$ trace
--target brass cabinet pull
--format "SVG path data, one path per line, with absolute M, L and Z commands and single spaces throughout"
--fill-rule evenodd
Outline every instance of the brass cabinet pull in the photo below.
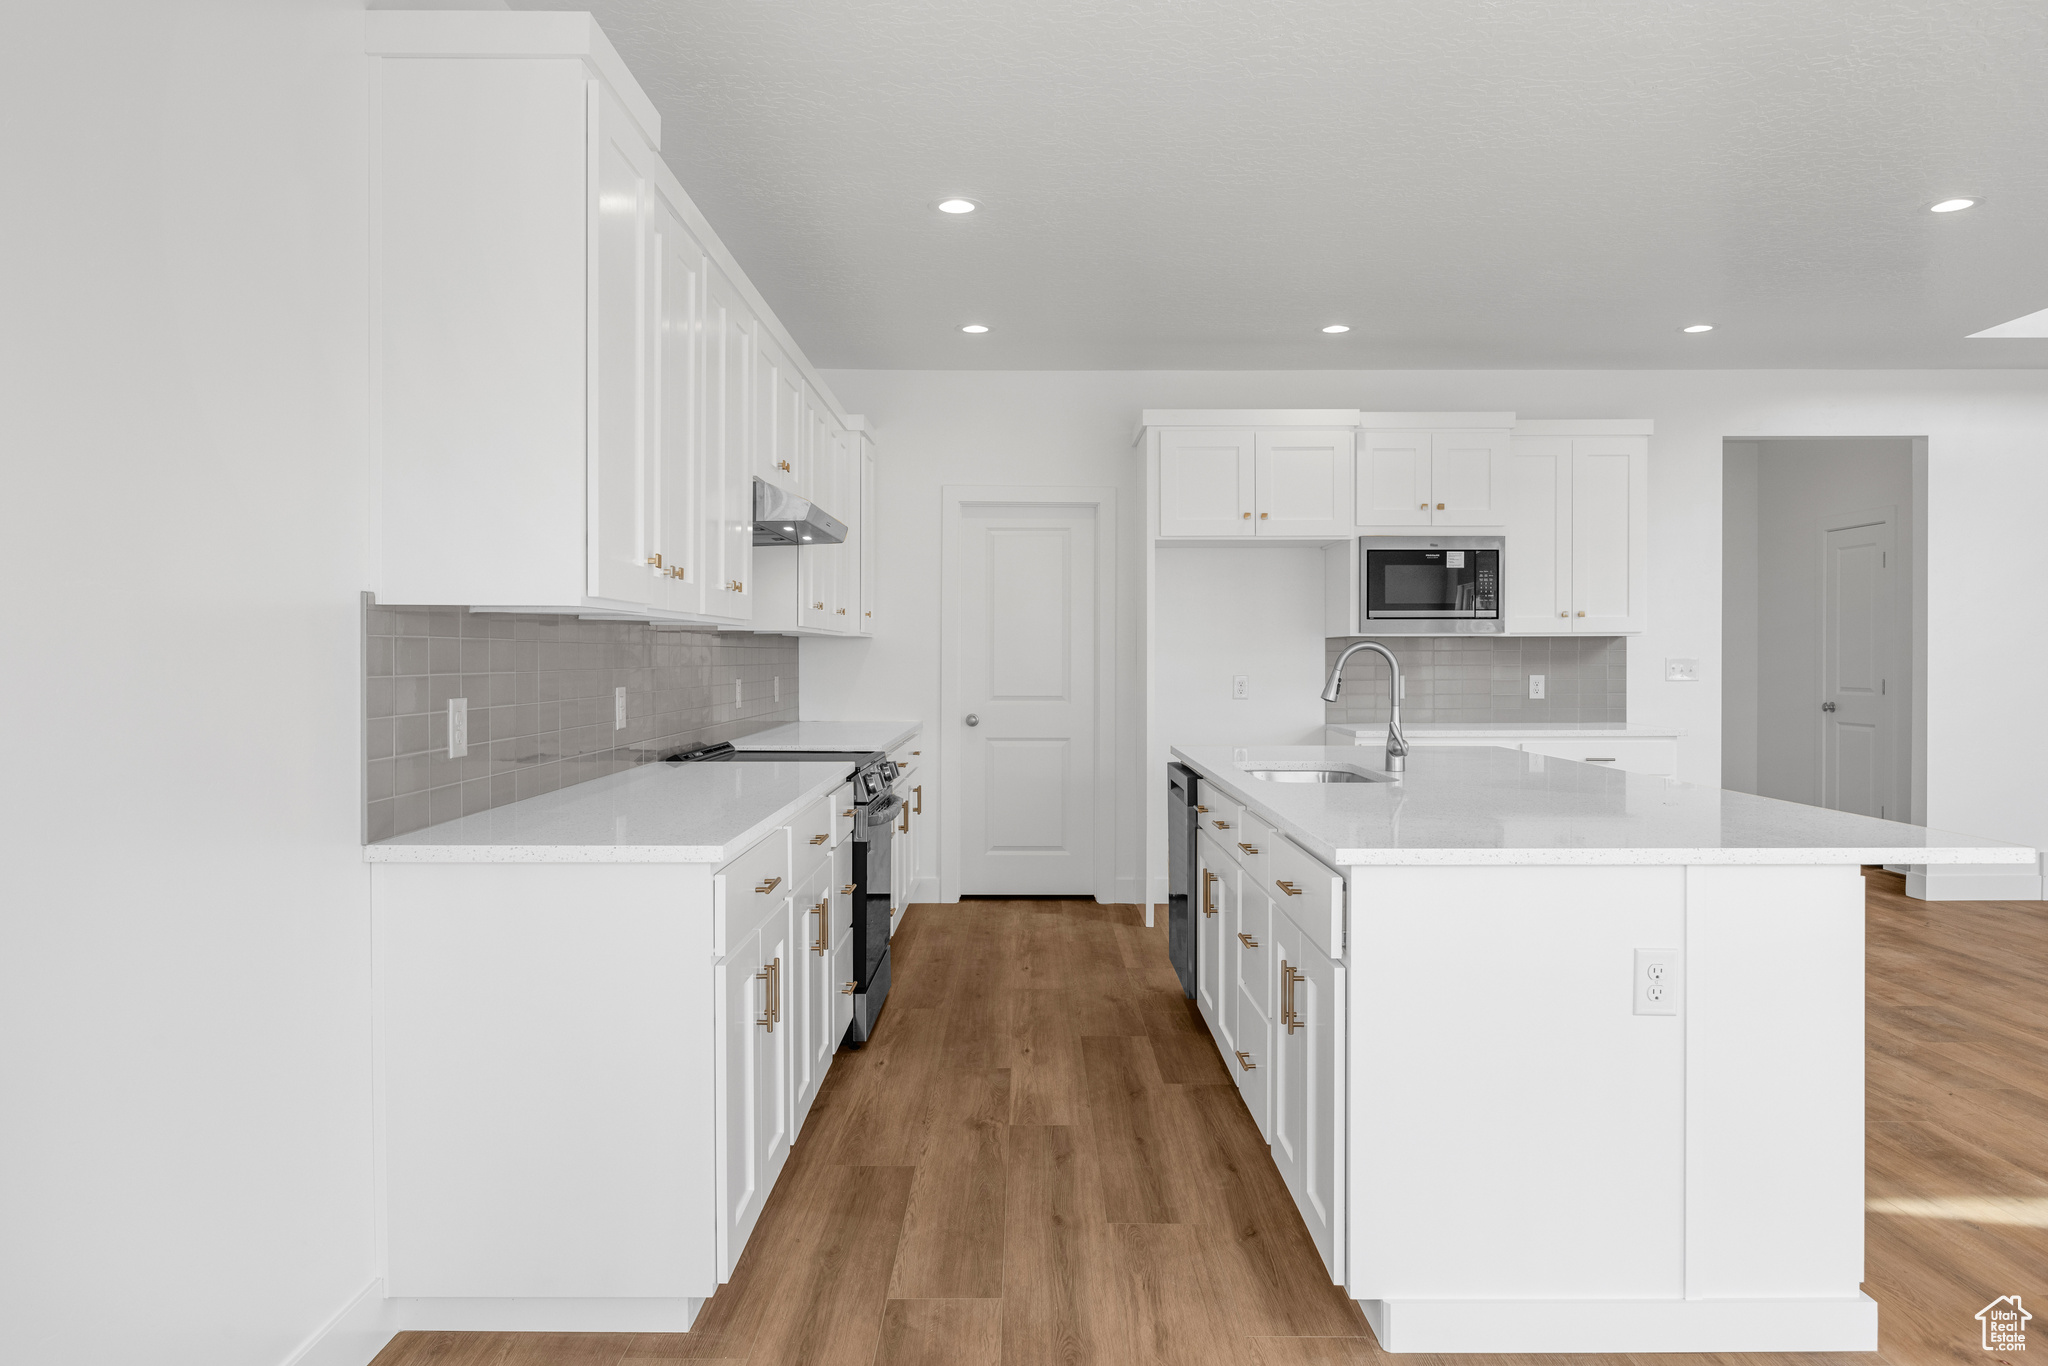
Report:
M 1426 502 L 1418 505 L 1421 510 L 1428 510 L 1428 505 Z
M 1211 822 L 1218 830 L 1230 829 L 1229 823 L 1219 820 Z
M 914 756 L 921 756 L 921 750 L 914 750 L 910 752 Z
M 840 994 L 844 994 L 851 995 L 856 993 L 857 982 L 850 981 L 843 984 L 840 990 Z
M 786 460 L 778 462 L 778 467 L 785 472 L 791 472 L 791 464 Z
M 1207 813 L 1209 809 L 1205 805 L 1197 804 L 1193 809 L 1198 813 Z
M 849 883 L 842 888 L 842 894 L 851 895 L 857 892 L 857 884 Z
M 1275 885 L 1281 889 L 1287 896 L 1298 896 L 1302 894 L 1301 890 L 1293 885 L 1290 880 L 1276 880 Z
M 1213 916 L 1217 913 L 1217 909 L 1213 902 L 1211 891 L 1212 885 L 1216 879 L 1215 875 L 1211 870 L 1204 868 L 1203 873 L 1203 911 L 1205 915 Z
M 1436 504 L 1436 510 L 1445 510 L 1445 504 L 1441 502 Z
M 854 809 L 850 808 L 842 812 L 841 817 L 850 818 L 856 815 Z
M 841 615 L 847 615 L 846 609 L 842 608 L 836 609 L 836 614 Z
M 1243 1050 L 1234 1050 L 1242 1070 L 1255 1070 L 1256 1064 L 1249 1060 L 1249 1054 Z
M 912 788 L 916 798 L 916 805 L 914 814 L 922 814 L 922 789 L 921 785 L 917 785 Z
M 768 984 L 764 990 L 763 1015 L 754 1021 L 772 1033 L 776 1022 L 780 1021 L 780 961 L 778 956 L 770 965 L 766 965 L 756 978 Z
M 901 817 L 901 823 L 898 827 L 898 833 L 908 833 L 909 823 L 912 812 L 909 804 L 905 803 L 902 808 Z
M 1244 947 L 1254 949 L 1259 947 L 1259 942 L 1240 930 L 1236 935 Z
M 780 960 L 778 956 L 772 962 L 772 984 L 774 993 L 773 1017 L 779 1023 L 782 1017 L 781 1004 L 782 998 Z
M 659 552 L 646 559 L 646 564 L 653 567 L 662 568 L 662 556 Z
M 1246 855 L 1256 855 L 1260 852 L 1257 847 L 1239 841 L 1237 845 Z
M 772 892 L 782 879 L 778 876 L 771 876 L 753 890 L 758 894 L 766 894 Z
M 1269 513 L 1261 512 L 1260 515 L 1260 520 L 1265 520 L 1269 519 Z
M 813 606 L 813 610 L 823 611 L 825 606 L 823 602 L 816 602 Z
M 1247 511 L 1242 514 L 1242 518 L 1248 520 L 1251 516 L 1251 512 Z
M 1302 978 L 1303 974 L 1283 959 L 1282 965 L 1282 1019 L 1289 1034 L 1295 1032 L 1302 1024 L 1295 1005 L 1295 986 Z
M 1586 612 L 1582 610 L 1576 613 L 1577 617 L 1582 618 L 1586 616 Z
M 1568 618 L 1569 614 L 1568 611 L 1560 610 L 1559 614 L 1560 618 Z
M 829 838 L 829 834 L 822 833 L 811 838 L 808 842 L 813 845 L 818 845 L 823 843 Z
M 827 941 L 827 909 L 830 902 L 826 899 L 822 899 L 810 910 L 817 918 L 817 935 L 812 947 L 813 952 L 822 956 L 829 952 L 829 945 Z

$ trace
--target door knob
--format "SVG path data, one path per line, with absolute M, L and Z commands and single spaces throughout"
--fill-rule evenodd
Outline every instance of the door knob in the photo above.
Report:
M 1821 709 L 1825 712 L 1831 713 L 1837 711 L 1837 704 L 1832 701 L 1826 701 L 1821 704 Z
M 965 724 L 970 727 L 978 726 L 979 722 L 979 717 L 975 714 L 968 714 L 965 719 Z

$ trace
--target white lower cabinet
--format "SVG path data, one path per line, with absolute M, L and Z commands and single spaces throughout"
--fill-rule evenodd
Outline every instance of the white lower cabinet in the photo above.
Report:
M 1196 997 L 1199 1011 L 1219 1041 L 1223 1038 L 1222 1009 L 1225 956 L 1221 939 L 1227 890 L 1236 887 L 1237 867 L 1206 834 L 1197 840 L 1197 897 L 1195 928 L 1197 950 Z
M 777 1027 L 788 1031 L 790 1052 L 793 1133 L 799 1131 L 820 1086 L 829 1055 L 821 1060 L 816 1049 L 817 1036 L 823 1031 L 817 1008 L 825 965 L 820 947 L 829 928 L 826 919 L 830 910 L 828 878 L 831 870 L 829 859 L 820 863 L 798 888 L 791 901 L 791 954 L 784 970 L 784 1019 Z
M 753 1229 L 790 1145 L 787 1130 L 787 1030 L 777 1034 L 775 1016 L 780 930 L 787 917 L 787 900 L 736 943 L 717 970 L 718 1012 L 719 1200 L 720 1215 L 718 1268 L 720 1282 L 728 1278 Z
M 1345 1071 L 1344 968 L 1321 951 L 1284 910 L 1274 918 L 1273 953 L 1277 967 L 1278 1014 L 1273 1027 L 1274 1048 L 1270 1139 L 1274 1159 L 1334 1282 L 1342 1282 L 1345 1144 Z

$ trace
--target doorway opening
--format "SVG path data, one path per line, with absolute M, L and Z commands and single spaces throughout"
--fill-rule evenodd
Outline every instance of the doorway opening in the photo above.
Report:
M 1731 438 L 1724 441 L 1722 783 L 1725 788 L 1893 820 L 1921 822 L 1924 814 L 1925 544 L 1922 514 L 1926 483 L 1925 439 L 1913 437 Z

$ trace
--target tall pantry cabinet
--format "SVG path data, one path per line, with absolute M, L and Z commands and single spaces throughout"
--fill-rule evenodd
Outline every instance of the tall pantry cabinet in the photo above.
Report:
M 814 460 L 844 441 L 848 423 L 659 156 L 659 117 L 599 28 L 587 14 L 371 11 L 365 18 L 373 62 L 372 175 L 374 586 L 380 600 L 755 625 L 754 477 L 807 493 Z M 827 617 L 853 621 L 835 576 Z M 858 512 L 826 507 L 851 526 Z

